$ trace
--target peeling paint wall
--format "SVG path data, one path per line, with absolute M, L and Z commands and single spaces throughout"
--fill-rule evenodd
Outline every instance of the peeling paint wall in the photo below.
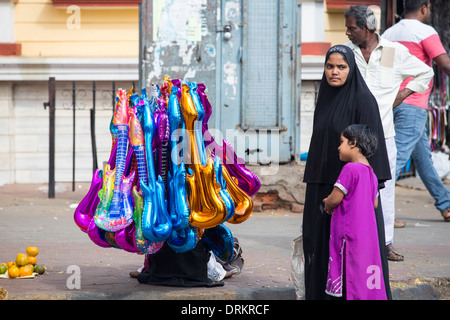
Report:
M 208 97 L 213 108 L 213 112 L 208 124 L 210 129 L 215 129 L 218 135 L 213 135 L 216 141 L 221 141 L 228 129 L 237 137 L 231 143 L 239 156 L 253 162 L 251 158 L 255 155 L 258 163 L 288 162 L 298 148 L 294 148 L 298 129 L 296 88 L 300 82 L 298 75 L 299 62 L 296 58 L 297 47 L 296 36 L 300 30 L 297 23 L 298 2 L 290 0 L 218 0 L 214 1 L 200 0 L 143 0 L 140 11 L 141 41 L 140 77 L 142 86 L 148 87 L 155 82 L 162 83 L 162 79 L 166 75 L 183 80 L 201 82 L 206 85 Z M 245 143 L 243 149 L 236 141 Z M 248 141 L 257 141 L 256 145 L 251 145 Z
M 153 0 L 146 3 L 143 8 L 142 13 L 143 60 L 142 65 L 145 82 L 142 84 L 148 87 L 153 83 L 162 83 L 163 76 L 168 75 L 174 78 L 205 83 L 209 91 L 215 92 L 215 73 L 213 72 L 216 68 L 215 28 L 216 10 L 214 1 L 200 0 Z

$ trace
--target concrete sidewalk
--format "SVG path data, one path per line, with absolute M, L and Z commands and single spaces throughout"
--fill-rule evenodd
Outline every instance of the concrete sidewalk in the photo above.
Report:
M 296 300 L 291 274 L 292 241 L 300 235 L 302 215 L 285 210 L 256 212 L 244 223 L 236 225 L 227 224 L 242 245 L 245 264 L 242 273 L 224 281 L 225 286 L 209 288 L 179 288 L 147 285 L 129 277 L 129 272 L 137 270 L 143 263 L 143 256 L 112 248 L 102 248 L 95 245 L 73 222 L 74 208 L 89 190 L 89 183 L 77 183 L 75 191 L 71 191 L 71 184 L 57 184 L 55 199 L 48 199 L 46 185 L 5 185 L 0 188 L 0 263 L 14 260 L 17 253 L 24 252 L 29 245 L 39 247 L 38 263 L 48 266 L 46 273 L 33 279 L 0 279 L 0 287 L 7 289 L 9 299 L 131 299 L 244 300 Z M 446 283 L 450 277 L 450 223 L 444 223 L 438 212 L 434 209 L 431 196 L 424 190 L 413 185 L 412 187 L 397 187 L 397 219 L 407 222 L 406 229 L 396 229 L 394 246 L 405 256 L 405 262 L 390 262 L 390 276 L 394 299 L 434 299 L 450 297 Z M 73 270 L 80 270 L 80 288 L 73 288 Z

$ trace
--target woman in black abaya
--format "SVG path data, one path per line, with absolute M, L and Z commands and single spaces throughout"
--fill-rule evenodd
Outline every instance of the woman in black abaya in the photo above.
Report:
M 321 81 L 318 98 L 314 115 L 313 131 L 303 181 L 307 183 L 302 228 L 305 265 L 305 299 L 327 299 L 331 297 L 325 293 L 329 255 L 330 221 L 332 217 L 323 211 L 323 199 L 330 194 L 342 168 L 345 163 L 339 160 L 338 148 L 342 130 L 351 124 L 366 124 L 376 133 L 379 141 L 385 141 L 384 135 L 377 103 L 362 77 L 356 64 L 352 50 L 343 45 L 337 45 L 328 50 L 325 61 L 325 71 Z M 384 143 L 379 143 L 376 153 L 369 161 L 379 181 L 379 188 L 383 187 L 385 181 L 391 179 L 388 159 Z M 385 249 L 385 243 L 384 226 L 381 205 L 379 205 L 376 212 L 380 252 L 387 297 L 391 300 L 391 294 L 389 284 L 388 264 Z M 340 57 L 344 58 L 339 60 L 347 63 L 348 73 L 345 81 L 339 82 L 339 76 L 333 76 L 325 72 L 333 65 L 329 62 L 335 60 Z

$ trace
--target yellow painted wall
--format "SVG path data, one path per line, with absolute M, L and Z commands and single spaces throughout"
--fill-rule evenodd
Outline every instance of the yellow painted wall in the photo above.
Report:
M 324 35 L 324 42 L 330 42 L 331 46 L 345 43 L 349 41 L 345 33 L 346 32 L 345 23 L 344 10 L 334 11 L 327 11 L 325 8 L 324 30 L 325 34 Z
M 96 58 L 130 57 L 137 58 L 139 54 L 139 19 L 138 7 L 119 8 L 107 7 L 80 7 L 80 29 L 71 29 L 67 24 L 69 19 L 69 25 L 73 26 L 70 19 L 74 13 L 68 13 L 66 7 L 54 7 L 51 0 L 17 0 L 15 4 L 15 41 L 22 44 L 22 57 L 62 57 L 69 58 L 73 57 Z M 333 45 L 345 43 L 348 39 L 345 34 L 345 26 L 344 9 L 336 9 L 328 10 L 325 5 L 324 33 L 324 41 L 329 42 Z
M 139 57 L 139 20 L 138 7 L 118 8 L 92 7 L 80 7 L 79 24 L 74 19 L 74 11 L 68 13 L 66 7 L 54 7 L 51 0 L 18 0 L 15 6 L 15 41 L 22 44 L 22 57 L 62 57 L 66 58 L 79 57 L 88 58 Z M 79 30 L 74 27 L 79 26 Z

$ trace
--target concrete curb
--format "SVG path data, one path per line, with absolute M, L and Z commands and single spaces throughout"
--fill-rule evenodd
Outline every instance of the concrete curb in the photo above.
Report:
M 397 287 L 391 289 L 393 298 L 393 300 L 439 300 L 439 296 L 434 289 L 432 285 L 426 283 L 415 286 Z
M 120 290 L 106 292 L 90 291 L 76 292 L 78 291 L 68 293 L 64 292 L 20 294 L 13 294 L 9 295 L 9 300 L 237 300 L 241 301 L 262 300 L 296 300 L 295 292 L 295 288 L 275 288 L 270 290 L 260 289 L 244 289 L 226 293 L 220 292 L 214 292 L 214 289 L 206 289 L 202 292 L 196 291 L 194 295 L 191 291 L 185 291 L 173 290 L 168 292 L 154 291 L 128 291 Z
M 237 300 L 241 301 L 262 300 L 270 300 L 274 301 L 281 300 L 297 300 L 294 286 L 287 288 L 259 289 L 241 289 L 224 293 L 223 291 L 218 292 L 211 288 L 199 289 L 195 290 L 195 293 L 189 290 L 169 290 L 165 292 L 154 290 L 145 291 L 117 290 L 105 292 L 91 291 L 58 292 L 46 293 L 30 293 L 10 294 L 6 300 Z M 430 283 L 423 283 L 415 285 L 402 285 L 396 284 L 391 288 L 393 300 L 439 300 L 442 298 Z

